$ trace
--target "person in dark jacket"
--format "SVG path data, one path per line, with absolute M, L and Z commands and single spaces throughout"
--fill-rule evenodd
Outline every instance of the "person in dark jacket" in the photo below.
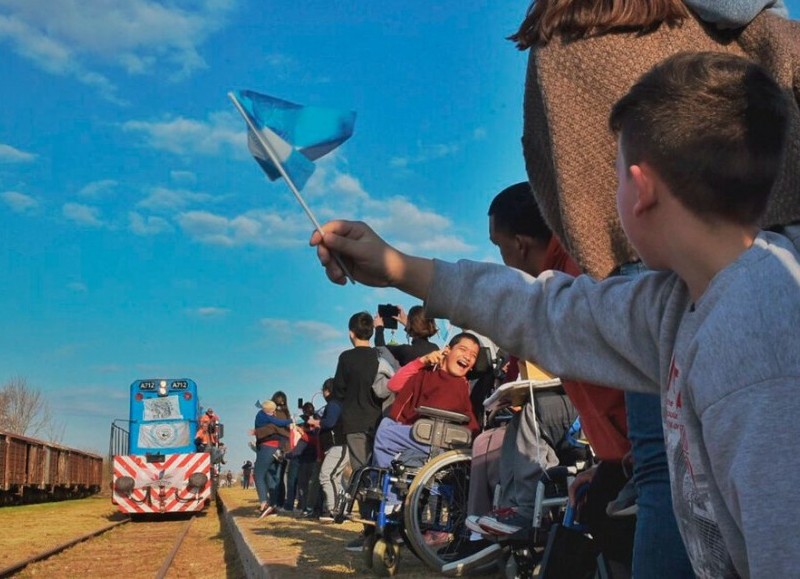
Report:
M 374 316 L 375 336 L 375 347 L 385 346 L 401 366 L 432 352 L 439 350 L 439 346 L 428 339 L 438 332 L 435 320 L 426 317 L 424 307 L 417 305 L 411 308 L 406 315 L 402 307 L 398 306 L 399 314 L 394 318 L 405 327 L 406 334 L 410 340 L 410 344 L 386 344 L 384 333 L 384 319 L 379 315 Z
M 343 476 L 348 460 L 348 453 L 341 420 L 342 410 L 341 403 L 333 397 L 333 378 L 328 378 L 322 386 L 322 393 L 326 403 L 322 416 L 318 419 L 312 418 L 308 421 L 310 425 L 319 428 L 319 440 L 320 448 L 324 456 L 319 474 L 319 480 L 323 495 L 323 501 L 321 522 L 332 522 L 334 513 L 337 507 L 337 500 L 343 485 Z
M 280 469 L 280 464 L 275 458 L 275 454 L 280 450 L 284 439 L 288 441 L 289 433 L 288 428 L 293 425 L 291 419 L 283 419 L 275 416 L 277 406 L 271 399 L 262 403 L 262 408 L 255 417 L 254 432 L 256 437 L 257 455 L 255 466 L 255 485 L 260 503 L 259 518 L 274 514 L 277 510 L 278 489 Z

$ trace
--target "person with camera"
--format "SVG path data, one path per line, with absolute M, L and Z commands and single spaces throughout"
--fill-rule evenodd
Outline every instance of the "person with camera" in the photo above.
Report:
M 438 345 L 428 340 L 438 331 L 434 320 L 426 317 L 424 308 L 419 305 L 413 306 L 406 315 L 402 307 L 388 304 L 378 306 L 378 314 L 374 317 L 375 335 L 375 347 L 385 346 L 398 362 L 400 366 L 404 366 L 410 362 L 440 349 Z M 403 325 L 409 340 L 410 344 L 385 344 L 384 328 L 395 330 L 398 322 Z

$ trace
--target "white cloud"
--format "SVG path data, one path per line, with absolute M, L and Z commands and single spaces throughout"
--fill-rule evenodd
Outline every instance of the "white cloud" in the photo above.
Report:
M 247 157 L 246 133 L 241 119 L 228 112 L 211 113 L 206 121 L 197 120 L 180 117 L 167 119 L 162 121 L 128 121 L 122 124 L 123 131 L 142 134 L 148 146 L 180 155 L 192 155 L 217 156 L 224 151 L 233 153 L 235 157 L 243 159 Z
M 227 314 L 230 310 L 226 308 L 214 307 L 208 306 L 210 307 L 200 307 L 192 310 L 192 314 L 204 318 L 212 318 L 221 317 Z
M 108 196 L 113 193 L 113 189 L 119 184 L 116 180 L 109 179 L 92 182 L 86 185 L 80 190 L 78 191 L 78 195 L 85 198 L 94 199 L 99 199 Z
M 153 211 L 174 210 L 182 209 L 193 203 L 205 203 L 214 199 L 211 195 L 203 193 L 198 193 L 186 190 L 176 189 L 170 189 L 163 187 L 154 187 L 146 198 L 138 202 L 136 206 L 140 208 L 148 209 Z
M 59 0 L 56 10 L 50 2 L 25 0 L 3 0 L 0 10 L 0 41 L 7 40 L 16 52 L 49 73 L 73 76 L 81 82 L 100 89 L 107 98 L 115 99 L 115 87 L 107 78 L 94 70 L 100 66 L 117 66 L 132 74 L 154 73 L 157 64 L 167 65 L 174 78 L 182 78 L 207 65 L 197 49 L 220 27 L 235 4 L 234 0 L 178 0 L 168 3 L 151 0 L 127 0 L 123 2 L 104 0 Z
M 36 155 L 28 152 L 22 151 L 6 144 L 0 143 L 0 163 L 25 163 L 34 161 L 36 159 Z
M 444 254 L 469 252 L 474 248 L 465 242 L 457 235 L 452 232 L 453 224 L 449 219 L 432 211 L 423 209 L 401 197 L 393 197 L 388 199 L 371 200 L 365 209 L 364 219 L 377 231 L 404 252 L 434 252 L 438 255 Z
M 455 155 L 463 148 L 457 143 L 448 144 L 418 145 L 419 152 L 412 156 L 393 157 L 390 161 L 390 166 L 394 167 L 405 168 L 411 165 L 422 164 L 433 160 Z
M 28 195 L 14 191 L 7 191 L 0 194 L 0 198 L 15 212 L 20 213 L 33 212 L 38 208 L 39 202 L 34 198 Z
M 82 204 L 69 202 L 64 204 L 62 211 L 63 215 L 66 219 L 85 226 L 96 227 L 102 227 L 105 225 L 100 218 L 100 211 L 98 208 Z
M 272 335 L 276 335 L 282 338 L 293 338 L 305 340 L 311 338 L 317 341 L 325 341 L 341 338 L 342 332 L 330 325 L 320 322 L 308 320 L 292 320 L 269 318 L 264 318 L 260 320 L 260 325 Z
M 310 234 L 311 227 L 307 220 L 301 215 L 288 216 L 262 210 L 253 210 L 232 218 L 219 215 L 206 211 L 192 211 L 181 213 L 177 220 L 183 231 L 193 239 L 199 242 L 230 247 L 236 247 L 250 245 L 276 247 L 298 246 L 306 242 Z
M 156 216 L 149 216 L 145 217 L 136 212 L 128 212 L 129 228 L 135 235 L 146 236 L 156 235 L 160 233 L 171 231 L 175 228 L 164 218 Z

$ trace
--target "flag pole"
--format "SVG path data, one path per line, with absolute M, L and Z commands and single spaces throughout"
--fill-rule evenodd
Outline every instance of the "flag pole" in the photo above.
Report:
M 324 233 L 320 224 L 305 201 L 291 178 L 279 160 L 277 155 L 270 145 L 262 136 L 250 117 L 238 101 L 237 97 L 231 92 L 227 92 L 228 96 L 244 119 L 248 127 L 258 141 L 289 187 L 316 229 L 324 239 Z M 336 252 L 330 252 L 342 270 L 344 274 L 351 283 L 355 284 L 355 281 L 340 257 Z

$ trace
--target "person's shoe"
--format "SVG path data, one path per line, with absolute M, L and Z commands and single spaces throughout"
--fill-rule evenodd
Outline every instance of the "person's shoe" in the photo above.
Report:
M 482 535 L 487 534 L 479 524 L 480 515 L 469 515 L 465 520 L 465 526 L 471 531 Z
M 258 519 L 261 519 L 271 515 L 275 514 L 277 509 L 273 506 L 267 505 L 265 508 L 261 509 L 259 514 Z
M 346 544 L 345 549 L 350 552 L 363 552 L 365 547 L 365 538 L 363 534 Z
M 319 518 L 319 514 L 317 513 L 312 509 L 304 509 L 299 515 L 300 518 L 310 519 Z
M 616 498 L 608 503 L 606 509 L 606 513 L 609 517 L 616 518 L 626 517 L 636 515 L 638 511 L 637 497 L 637 491 L 632 479 L 620 490 Z
M 334 514 L 329 512 L 329 513 L 324 514 L 319 517 L 319 521 L 322 523 L 332 523 L 336 520 Z
M 491 534 L 503 536 L 513 534 L 526 526 L 530 526 L 532 522 L 530 517 L 525 517 L 521 515 L 513 508 L 496 511 L 494 516 L 489 515 L 482 517 L 477 521 L 480 527 L 484 529 L 484 533 L 488 531 Z

